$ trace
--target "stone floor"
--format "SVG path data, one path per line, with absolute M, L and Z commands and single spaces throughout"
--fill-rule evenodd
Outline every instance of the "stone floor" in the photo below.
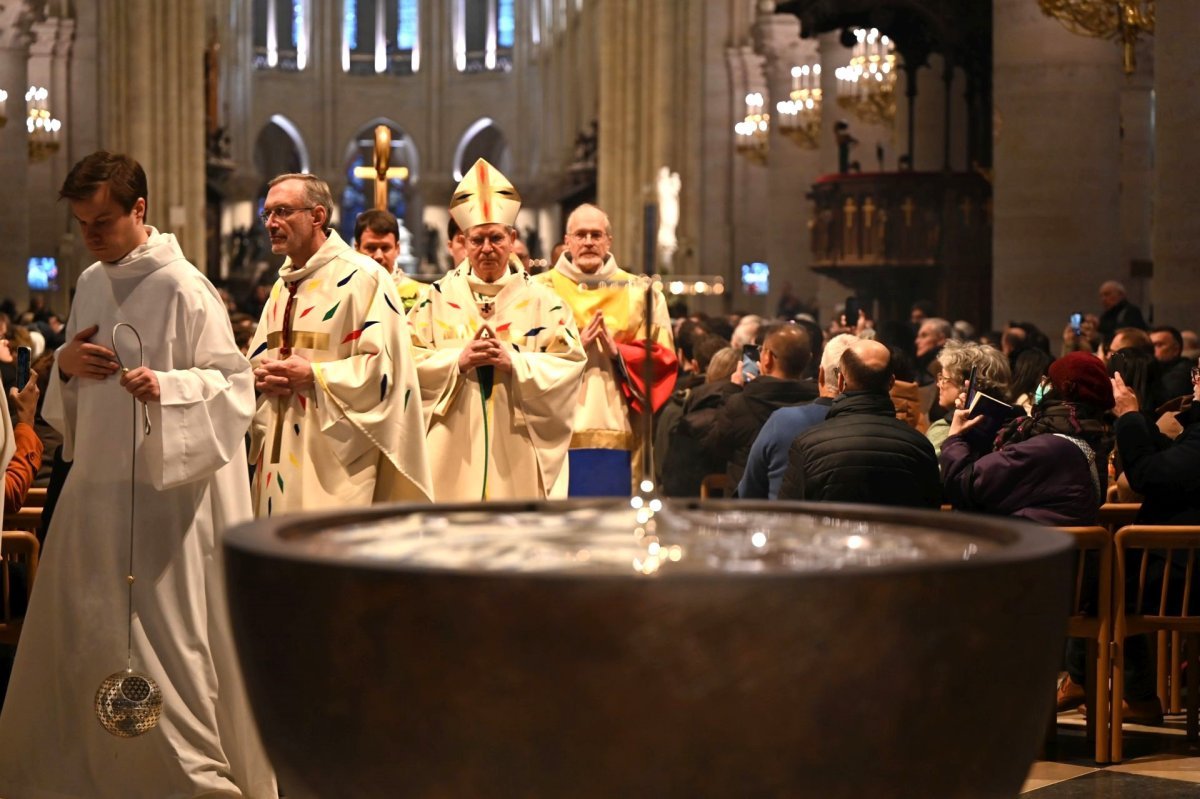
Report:
M 1168 715 L 1162 727 L 1125 725 L 1123 763 L 1098 768 L 1094 762 L 1092 745 L 1086 740 L 1083 717 L 1075 712 L 1059 715 L 1057 740 L 1048 748 L 1045 760 L 1040 760 L 1033 765 L 1020 794 L 1035 799 L 1172 799 L 1176 797 L 1200 797 L 1200 744 L 1189 744 L 1185 736 L 1183 715 Z

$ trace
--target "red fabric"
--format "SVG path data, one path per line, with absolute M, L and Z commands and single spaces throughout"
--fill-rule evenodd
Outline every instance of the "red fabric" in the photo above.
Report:
M 26 423 L 18 422 L 13 427 L 16 446 L 15 452 L 7 468 L 5 476 L 5 512 L 14 513 L 21 508 L 30 487 L 41 465 L 43 453 L 43 443 L 32 427 Z
M 644 408 L 645 387 L 644 374 L 646 358 L 646 349 L 643 343 L 625 344 L 619 342 L 617 346 L 625 367 L 624 379 L 620 381 L 621 388 L 632 409 L 640 413 Z M 654 343 L 651 348 L 652 382 L 650 397 L 652 408 L 656 412 L 668 401 L 674 389 L 678 371 L 678 362 L 674 352 Z

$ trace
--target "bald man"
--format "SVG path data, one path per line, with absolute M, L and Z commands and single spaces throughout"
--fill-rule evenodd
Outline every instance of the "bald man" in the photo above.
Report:
M 941 504 L 941 490 L 937 459 L 927 438 L 896 418 L 889 392 L 895 380 L 890 350 L 877 341 L 861 340 L 851 343 L 840 359 L 837 380 L 838 393 L 825 420 L 798 436 L 791 445 L 788 465 L 778 498 L 814 501 L 848 502 L 935 508 Z

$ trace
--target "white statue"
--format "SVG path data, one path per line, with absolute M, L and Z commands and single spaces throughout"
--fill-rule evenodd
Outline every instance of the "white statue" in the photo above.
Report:
M 659 218 L 657 237 L 657 246 L 660 262 L 665 266 L 669 266 L 673 255 L 678 248 L 676 233 L 679 217 L 679 197 L 681 182 L 679 174 L 664 166 L 659 169 L 657 181 L 657 194 Z

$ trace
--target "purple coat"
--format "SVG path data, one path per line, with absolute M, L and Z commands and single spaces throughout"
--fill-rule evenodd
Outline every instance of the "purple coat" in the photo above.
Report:
M 1104 493 L 1107 471 L 1105 463 L 1098 464 L 1099 494 L 1086 456 L 1074 442 L 1053 434 L 1042 434 L 977 457 L 971 451 L 968 443 L 959 435 L 946 438 L 940 454 L 945 500 L 957 509 L 1021 517 L 1043 524 L 1058 526 L 1089 526 L 1095 524 Z

